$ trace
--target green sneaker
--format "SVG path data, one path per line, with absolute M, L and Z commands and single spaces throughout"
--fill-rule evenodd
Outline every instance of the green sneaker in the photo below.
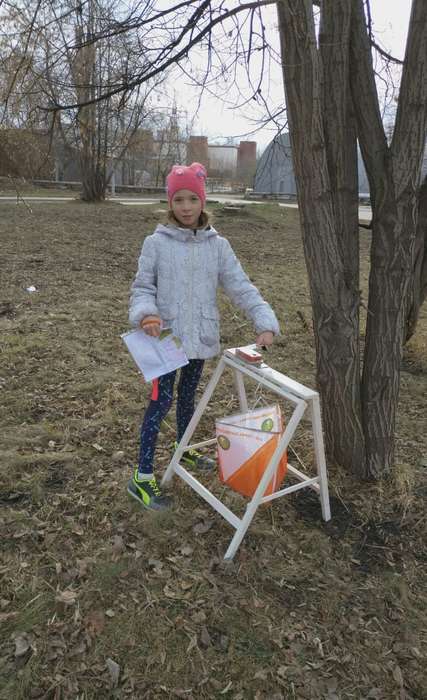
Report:
M 138 470 L 136 469 L 132 478 L 128 481 L 127 492 L 147 509 L 160 511 L 168 509 L 171 505 L 172 501 L 171 498 L 162 495 L 161 491 L 154 476 L 149 480 L 138 480 Z
M 216 461 L 213 459 L 202 454 L 196 450 L 192 448 L 185 450 L 182 456 L 181 461 L 191 467 L 206 471 L 213 470 L 216 466 Z M 174 444 L 175 450 L 178 446 L 178 443 L 176 441 Z

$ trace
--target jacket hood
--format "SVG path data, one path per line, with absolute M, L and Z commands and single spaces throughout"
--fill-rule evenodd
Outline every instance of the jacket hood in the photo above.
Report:
M 186 228 L 181 228 L 172 224 L 165 225 L 161 224 L 158 224 L 154 232 L 160 234 L 168 236 L 180 241 L 193 240 L 205 240 L 208 238 L 218 235 L 217 231 L 210 225 L 196 229 L 196 235 L 195 230 Z

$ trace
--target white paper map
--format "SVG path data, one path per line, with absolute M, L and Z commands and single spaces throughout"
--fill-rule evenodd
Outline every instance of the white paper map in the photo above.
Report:
M 173 335 L 171 329 L 163 329 L 159 338 L 151 337 L 141 330 L 135 330 L 122 334 L 121 337 L 126 345 L 135 362 L 142 373 L 146 381 L 150 381 L 161 376 L 188 364 L 188 359 L 183 349 L 180 339 Z

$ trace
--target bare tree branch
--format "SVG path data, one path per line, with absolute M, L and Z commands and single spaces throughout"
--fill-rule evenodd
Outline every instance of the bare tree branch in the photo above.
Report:
M 400 94 L 391 149 L 393 160 L 400 175 L 399 184 L 402 190 L 409 186 L 417 188 L 416 174 L 413 170 L 413 152 L 419 152 L 421 156 L 418 165 L 418 176 L 420 171 L 424 144 L 426 139 L 427 120 L 427 4 L 424 0 L 413 0 L 407 42 L 406 58 L 401 81 Z
M 160 54 L 161 59 L 160 63 L 158 55 L 155 61 L 151 61 L 146 69 L 139 73 L 135 78 L 128 82 L 123 82 L 111 89 L 104 92 L 95 98 L 80 102 L 76 102 L 65 104 L 58 103 L 48 107 L 40 106 L 40 108 L 46 111 L 53 111 L 74 109 L 107 99 L 124 91 L 133 89 L 144 82 L 148 81 L 171 66 L 179 63 L 182 59 L 187 57 L 191 49 L 202 41 L 205 37 L 211 33 L 214 27 L 242 12 L 255 8 L 274 4 L 274 0 L 260 0 L 257 2 L 241 3 L 238 7 L 225 11 L 221 15 L 210 21 L 204 29 L 194 34 L 194 25 L 190 23 L 179 36 L 179 42 L 176 37 Z M 170 54 L 179 44 L 188 32 L 190 32 L 190 38 L 184 47 L 168 58 L 164 58 L 164 55 Z M 203 3 L 203 9 L 210 4 L 208 1 Z

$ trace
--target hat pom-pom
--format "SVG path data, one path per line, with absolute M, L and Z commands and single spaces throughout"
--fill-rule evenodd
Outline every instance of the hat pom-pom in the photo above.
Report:
M 207 172 L 205 167 L 201 164 L 197 162 L 193 162 L 189 167 L 193 170 L 195 171 L 196 176 L 206 179 L 207 177 Z

